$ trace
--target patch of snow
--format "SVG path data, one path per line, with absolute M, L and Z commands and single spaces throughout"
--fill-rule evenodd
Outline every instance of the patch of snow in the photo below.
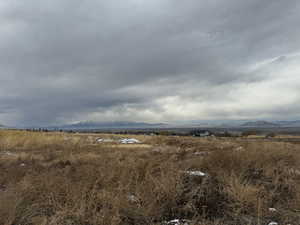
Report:
M 267 225 L 278 225 L 278 223 L 276 222 L 271 222 Z
M 98 138 L 96 141 L 96 142 L 101 143 L 110 143 L 115 141 L 112 139 L 106 139 Z
M 276 212 L 278 210 L 275 208 L 269 208 L 269 211 L 272 212 Z
M 211 153 L 207 152 L 194 152 L 194 155 L 203 156 L 209 155 Z
M 123 144 L 135 144 L 142 143 L 140 141 L 134 138 L 123 138 L 125 139 L 120 139 L 120 143 Z
M 244 147 L 240 146 L 236 148 L 235 151 L 245 151 Z
M 131 194 L 129 195 L 128 196 L 128 200 L 133 203 L 138 203 L 139 201 L 139 200 L 135 195 Z
M 290 173 L 294 175 L 300 175 L 300 170 L 296 169 L 293 169 L 293 168 L 289 170 Z
M 200 137 L 205 137 L 210 135 L 211 134 L 207 131 L 203 133 L 200 133 Z
M 176 219 L 172 220 L 164 223 L 167 225 L 189 225 L 189 221 L 187 220 Z
M 15 154 L 9 151 L 5 151 L 1 153 L 8 156 L 12 156 L 15 155 Z
M 203 177 L 207 175 L 206 174 L 200 171 L 186 171 L 185 173 L 192 176 L 199 176 Z
M 152 152 L 157 153 L 161 153 L 161 150 L 159 149 L 153 149 Z

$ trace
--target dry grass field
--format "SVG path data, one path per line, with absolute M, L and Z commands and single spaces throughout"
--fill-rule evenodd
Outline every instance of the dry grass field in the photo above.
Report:
M 96 224 L 111 225 L 177 225 L 181 224 L 196 225 L 300 225 L 300 145 L 266 140 L 250 140 L 246 138 L 207 138 L 152 136 L 125 136 L 138 138 L 143 144 L 97 143 L 97 138 L 108 138 L 114 140 L 124 137 L 119 135 L 47 133 L 2 130 L 0 134 L 0 225 L 92 225 Z

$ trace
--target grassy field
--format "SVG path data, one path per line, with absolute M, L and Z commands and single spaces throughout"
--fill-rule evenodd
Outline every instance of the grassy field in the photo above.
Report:
M 0 225 L 56 225 L 90 225 L 94 224 L 113 225 L 173 225 L 177 224 L 200 225 L 251 225 L 286 224 L 300 225 L 300 145 L 263 139 L 253 140 L 246 138 L 207 138 L 152 136 L 127 136 L 106 134 L 81 134 L 45 133 L 1 130 L 0 135 Z M 118 144 L 117 140 L 123 137 L 135 137 L 143 144 Z M 115 140 L 111 143 L 99 143 L 95 140 L 100 137 Z

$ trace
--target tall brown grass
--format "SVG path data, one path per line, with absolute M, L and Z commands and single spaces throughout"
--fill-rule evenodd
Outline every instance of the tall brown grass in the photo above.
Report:
M 157 136 L 159 137 L 141 137 L 151 148 L 135 145 L 126 148 L 122 145 L 100 144 L 95 143 L 96 136 L 53 133 L 38 133 L 18 131 L 0 131 L 0 225 L 35 224 L 55 225 L 72 224 L 139 225 L 164 224 L 173 219 L 184 219 L 190 221 L 190 224 L 201 225 L 268 224 L 271 220 L 283 224 L 300 224 L 300 166 L 299 161 L 300 157 L 299 146 L 291 144 L 268 141 L 251 141 L 247 139 L 227 139 Z M 203 171 L 206 176 L 192 176 L 185 171 Z M 205 154 L 195 154 L 195 152 L 205 152 Z

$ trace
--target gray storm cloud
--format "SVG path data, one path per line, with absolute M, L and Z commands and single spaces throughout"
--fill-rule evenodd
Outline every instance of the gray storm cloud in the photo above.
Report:
M 282 0 L 259 1 L 218 0 L 206 1 L 137 0 L 123 1 L 119 0 L 103 1 L 53 0 L 40 1 L 34 0 L 22 1 L 13 0 L 0 2 L 0 122 L 12 125 L 53 124 L 70 122 L 80 120 L 137 120 L 150 122 L 180 120 L 242 118 L 295 118 L 300 116 L 300 111 L 297 105 L 300 99 L 299 89 L 300 85 L 300 32 L 298 28 L 300 4 L 297 0 L 286 1 Z

